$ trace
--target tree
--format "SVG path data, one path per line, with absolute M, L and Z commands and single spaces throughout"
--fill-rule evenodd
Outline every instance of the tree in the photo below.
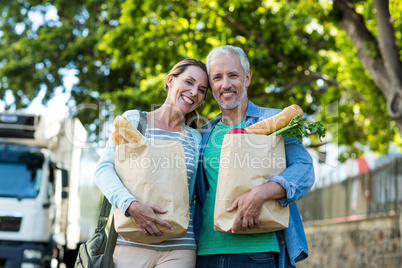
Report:
M 370 74 L 376 84 L 387 100 L 387 110 L 391 118 L 395 120 L 397 126 L 402 132 L 402 63 L 400 59 L 400 55 L 389 9 L 389 1 L 377 0 L 373 0 L 374 6 L 376 11 L 377 25 L 377 38 L 372 34 L 365 24 L 364 17 L 356 12 L 351 2 L 346 0 L 334 0 L 334 6 L 338 13 L 336 19 L 341 27 L 350 38 L 357 49 L 359 58 L 363 65 Z
M 394 17 L 391 17 L 390 10 L 390 2 L 387 0 L 360 1 L 338 0 L 334 0 L 334 18 L 350 39 L 357 50 L 357 55 L 361 63 L 385 98 L 388 115 L 393 120 L 392 125 L 395 124 L 401 133 L 402 131 L 402 65 L 401 56 L 399 52 L 402 44 L 400 36 L 401 34 L 401 24 L 400 1 L 391 1 L 392 6 L 394 13 Z M 365 14 L 359 14 L 352 2 L 358 5 L 366 4 Z M 396 34 L 394 29 L 393 22 L 395 23 Z M 400 144 L 400 135 L 397 136 Z M 374 19 L 376 23 L 373 23 Z
M 55 87 L 62 86 L 63 69 L 77 69 L 78 84 L 72 88 L 72 96 L 77 104 L 90 103 L 106 100 L 105 107 L 115 106 L 114 111 L 105 108 L 106 116 L 136 107 L 147 110 L 153 104 L 161 104 L 165 96 L 162 85 L 165 75 L 176 62 L 188 56 L 204 60 L 211 49 L 219 45 L 230 44 L 241 46 L 249 56 L 253 76 L 248 98 L 260 105 L 281 108 L 296 102 L 309 114 L 320 113 L 322 120 L 337 127 L 330 130 L 338 136 L 338 143 L 351 146 L 351 153 L 359 154 L 359 144 L 382 153 L 387 152 L 389 141 L 399 141 L 402 119 L 401 115 L 400 56 L 397 51 L 402 47 L 400 0 L 383 1 L 371 0 L 364 1 L 352 0 L 316 1 L 207 0 L 191 1 L 122 0 L 54 1 L 23 0 L 19 1 L 7 1 L 2 7 L 0 50 L 2 60 L 0 65 L 2 98 L 5 90 L 12 90 L 20 107 L 27 105 L 42 87 L 47 87 L 46 102 L 51 96 Z M 27 17 L 34 12 L 45 14 L 52 8 L 57 10 L 58 19 L 48 20 L 36 29 Z M 88 109 L 78 115 L 89 127 L 99 123 L 98 110 Z M 210 98 L 199 111 L 210 118 L 219 112 L 218 105 Z M 392 15 L 393 26 L 390 22 L 390 10 Z

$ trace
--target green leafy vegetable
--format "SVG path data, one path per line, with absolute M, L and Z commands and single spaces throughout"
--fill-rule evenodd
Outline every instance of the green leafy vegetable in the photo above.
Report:
M 281 137 L 294 137 L 298 138 L 299 143 L 302 144 L 302 141 L 303 137 L 307 137 L 312 134 L 317 132 L 320 142 L 322 137 L 325 137 L 325 127 L 324 127 L 322 122 L 320 121 L 315 122 L 309 121 L 302 121 L 300 115 L 296 115 L 290 122 L 287 126 L 269 135 L 275 135 Z

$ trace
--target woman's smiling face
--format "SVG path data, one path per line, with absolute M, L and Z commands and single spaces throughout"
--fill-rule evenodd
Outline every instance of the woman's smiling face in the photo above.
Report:
M 204 101 L 208 88 L 208 77 L 205 71 L 200 68 L 196 66 L 188 66 L 185 71 L 176 77 L 170 76 L 167 80 L 167 84 L 169 88 L 167 98 L 165 103 L 175 106 L 181 112 L 185 115 L 190 112 L 194 110 Z

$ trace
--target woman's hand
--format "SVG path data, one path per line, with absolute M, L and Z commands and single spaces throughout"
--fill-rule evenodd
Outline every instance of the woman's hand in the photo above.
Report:
M 173 231 L 172 225 L 165 221 L 159 218 L 155 213 L 163 214 L 167 212 L 167 211 L 155 205 L 146 203 L 142 203 L 138 201 L 132 201 L 127 211 L 131 216 L 132 221 L 141 228 L 142 232 L 146 235 L 162 236 L 162 232 L 156 227 L 156 224 L 159 224 Z

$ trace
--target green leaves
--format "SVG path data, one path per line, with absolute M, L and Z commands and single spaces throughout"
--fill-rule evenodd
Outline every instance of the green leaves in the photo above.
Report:
M 317 120 L 325 121 L 327 133 L 331 133 L 332 142 L 350 147 L 368 148 L 381 153 L 387 153 L 390 141 L 400 142 L 401 136 L 394 123 L 387 115 L 386 100 L 358 58 L 357 50 L 338 24 L 332 1 L 238 0 L 179 0 L 171 1 L 149 0 L 21 0 L 17 1 L 3 0 L 0 15 L 0 96 L 4 98 L 4 91 L 12 91 L 17 103 L 16 109 L 26 107 L 43 87 L 47 87 L 44 103 L 52 97 L 55 90 L 64 84 L 61 69 L 74 70 L 78 82 L 70 91 L 75 105 L 109 103 L 107 115 L 111 116 L 125 110 L 138 108 L 148 110 L 164 101 L 165 95 L 162 86 L 164 75 L 182 58 L 193 57 L 204 61 L 210 50 L 218 46 L 228 44 L 242 47 L 248 56 L 253 79 L 247 90 L 249 100 L 262 107 L 279 108 L 298 102 L 308 115 L 317 115 Z M 375 35 L 377 30 L 376 13 L 372 0 L 364 1 L 350 1 L 363 17 L 367 27 Z M 402 46 L 402 13 L 400 8 L 402 0 L 390 0 L 389 4 L 399 51 Z M 211 95 L 198 110 L 204 116 L 210 118 L 219 113 L 219 107 Z M 323 132 L 322 126 L 305 124 L 304 129 L 288 129 L 288 135 L 301 135 Z M 95 111 L 77 114 L 87 127 L 97 125 L 99 113 Z M 51 10 L 57 10 L 57 15 L 40 17 L 45 20 L 39 26 L 28 19 L 30 14 L 44 14 Z M 378 56 L 378 47 L 368 44 L 371 52 Z M 330 114 L 327 108 L 337 106 Z M 17 24 L 24 31 L 16 31 Z
M 297 114 L 290 122 L 286 127 L 269 135 L 275 135 L 281 137 L 293 137 L 298 138 L 299 143 L 302 144 L 303 140 L 303 137 L 308 137 L 316 132 L 321 142 L 321 138 L 325 137 L 325 127 L 321 121 L 314 122 L 308 121 L 302 121 L 301 117 Z

